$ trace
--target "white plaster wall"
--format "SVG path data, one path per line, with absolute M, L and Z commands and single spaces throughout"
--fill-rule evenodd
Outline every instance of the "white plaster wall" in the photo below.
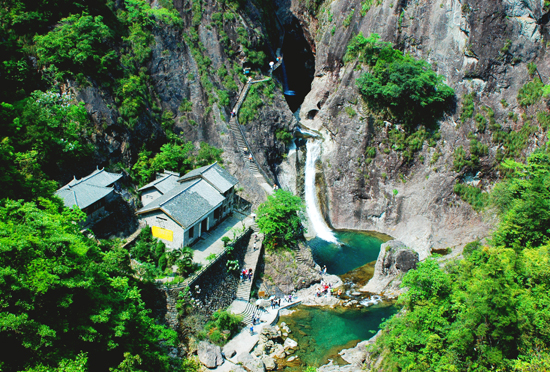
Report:
M 168 250 L 180 249 L 183 245 L 184 241 L 184 229 L 178 224 L 170 218 L 164 213 L 160 211 L 154 211 L 140 217 L 150 227 L 155 226 L 174 231 L 173 232 L 173 241 L 171 242 L 167 240 L 161 239 L 160 240 L 165 243 Z M 161 217 L 165 219 L 165 220 L 158 219 L 157 217 Z

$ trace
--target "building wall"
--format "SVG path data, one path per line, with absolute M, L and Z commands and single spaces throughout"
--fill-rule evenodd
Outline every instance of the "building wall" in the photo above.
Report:
M 165 243 L 168 250 L 179 249 L 183 247 L 184 239 L 184 229 L 178 224 L 165 214 L 164 212 L 158 210 L 147 214 L 140 216 L 141 220 L 145 222 L 150 227 L 156 226 L 165 229 L 173 231 L 173 239 L 172 241 L 161 239 L 160 240 Z
M 162 195 L 159 191 L 154 188 L 152 188 L 142 192 L 141 201 L 143 206 L 145 206 L 150 203 L 154 200 Z

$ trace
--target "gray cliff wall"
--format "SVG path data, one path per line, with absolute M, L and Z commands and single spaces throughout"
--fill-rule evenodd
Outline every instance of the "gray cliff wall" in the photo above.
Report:
M 230 112 L 244 86 L 234 69 L 240 70 L 247 60 L 237 30 L 244 29 L 251 48 L 261 50 L 267 55 L 268 61 L 275 58 L 275 51 L 279 46 L 279 30 L 275 26 L 275 20 L 271 13 L 268 17 L 261 15 L 266 9 L 259 9 L 252 3 L 245 3 L 233 20 L 223 22 L 223 30 L 229 39 L 227 48 L 223 47 L 220 35 L 221 30 L 212 19 L 214 13 L 223 11 L 218 2 L 204 2 L 201 11 L 202 18 L 198 26 L 193 26 L 188 1 L 175 0 L 174 5 L 183 20 L 183 27 L 157 27 L 153 29 L 153 40 L 151 44 L 151 57 L 142 68 L 145 72 L 150 103 L 139 115 L 137 123 L 132 129 L 121 123 L 120 116 L 110 87 L 97 85 L 79 86 L 72 81 L 69 86 L 85 104 L 97 128 L 89 140 L 98 148 L 90 164 L 79 164 L 80 170 L 70 170 L 62 177 L 72 178 L 73 174 L 87 174 L 97 166 L 119 163 L 126 167 L 133 166 L 143 145 L 154 152 L 168 141 L 162 123 L 162 115 L 168 112 L 172 113 L 174 121 L 173 132 L 198 147 L 201 141 L 223 149 L 224 166 L 239 179 L 246 199 L 256 205 L 265 199 L 265 193 L 259 185 L 238 150 L 237 145 L 228 125 Z M 273 97 L 261 96 L 263 103 L 253 120 L 242 128 L 262 169 L 270 173 L 285 151 L 285 145 L 274 136 L 277 129 L 289 130 L 294 119 L 282 93 L 282 86 L 278 82 Z M 205 48 L 200 53 L 211 60 L 206 76 L 201 76 L 199 63 L 193 53 L 193 46 L 186 43 L 185 36 L 192 28 L 196 28 L 199 40 Z M 209 102 L 207 95 L 216 98 L 216 90 L 226 90 L 231 100 L 229 106 L 221 106 L 219 102 Z M 238 87 L 236 91 L 228 91 L 218 70 L 224 67 Z M 189 100 L 193 104 L 191 112 L 182 112 L 178 109 L 183 100 Z M 268 63 L 258 71 L 255 67 L 253 71 L 268 77 Z M 208 80 L 214 88 L 208 92 L 203 82 Z
M 517 130 L 529 121 L 538 126 L 529 139 L 524 154 L 531 153 L 547 136 L 532 116 L 545 105 L 522 109 L 516 101 L 518 90 L 530 79 L 526 66 L 527 62 L 535 62 L 542 77 L 550 74 L 550 59 L 546 51 L 547 29 L 541 1 L 500 0 L 496 1 L 447 0 L 443 1 L 402 1 L 384 0 L 380 6 L 374 5 L 363 18 L 360 13 L 361 1 L 338 0 L 324 4 L 317 16 L 313 17 L 300 1 L 293 0 L 290 8 L 304 27 L 315 52 L 316 70 L 312 88 L 301 107 L 300 118 L 303 125 L 321 131 L 324 137 L 320 166 L 326 183 L 324 213 L 333 228 L 375 230 L 392 236 L 418 252 L 421 260 L 430 255 L 430 249 L 459 246 L 488 234 L 495 222 L 489 213 L 482 215 L 476 212 L 453 192 L 453 185 L 465 175 L 453 171 L 453 151 L 460 146 L 469 149 L 468 133 L 476 131 L 474 120 L 461 124 L 458 119 L 463 95 L 473 91 L 477 92 L 476 105 L 488 105 L 495 113 L 495 119 L 506 131 Z M 455 91 L 457 99 L 457 109 L 443 118 L 440 123 L 441 138 L 433 148 L 425 143 L 412 162 L 406 162 L 398 151 L 385 149 L 384 140 L 387 136 L 388 124 L 376 122 L 362 102 L 354 82 L 364 69 L 352 62 L 345 66 L 342 61 L 349 40 L 360 32 L 364 34 L 378 33 L 383 41 L 389 41 L 414 56 L 427 60 Z M 480 176 L 484 190 L 489 190 L 499 176 L 495 159 L 498 146 L 491 142 L 491 132 L 477 133 L 479 141 L 489 146 L 489 155 L 482 160 Z M 367 146 L 376 148 L 377 154 L 372 162 L 366 160 L 365 151 Z M 343 110 L 349 106 L 358 114 L 352 117 Z M 506 118 L 514 113 L 521 118 L 514 123 Z M 348 27 L 342 24 L 355 8 Z M 442 153 L 438 160 L 430 162 L 436 151 Z M 500 103 L 503 99 L 510 104 L 508 108 Z

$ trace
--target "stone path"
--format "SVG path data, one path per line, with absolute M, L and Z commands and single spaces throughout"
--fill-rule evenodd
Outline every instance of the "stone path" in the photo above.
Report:
M 253 333 L 251 334 L 249 325 L 246 327 L 223 347 L 224 352 L 227 356 L 229 350 L 233 350 L 237 353 L 233 357 L 227 358 L 222 365 L 211 371 L 224 372 L 228 372 L 234 370 L 240 361 L 240 359 L 250 353 L 258 342 L 260 333 L 264 327 L 276 324 L 279 316 L 279 311 L 282 309 L 294 306 L 301 302 L 300 298 L 294 297 L 290 303 L 286 302 L 282 303 L 280 308 L 275 309 L 267 308 L 260 313 L 260 324 L 253 327 Z
M 238 121 L 238 113 L 252 85 L 255 84 L 271 80 L 273 71 L 279 67 L 282 63 L 282 56 L 270 71 L 270 77 L 257 80 L 248 80 L 239 97 L 232 111 L 235 113 L 235 117 L 230 118 L 229 125 L 237 144 L 239 151 L 245 160 L 251 172 L 267 194 L 273 194 L 273 189 L 270 180 L 263 171 L 259 167 L 255 157 Z M 253 160 L 249 160 L 249 155 L 245 154 L 245 149 L 247 149 Z M 277 50 L 277 56 L 280 56 L 280 50 Z

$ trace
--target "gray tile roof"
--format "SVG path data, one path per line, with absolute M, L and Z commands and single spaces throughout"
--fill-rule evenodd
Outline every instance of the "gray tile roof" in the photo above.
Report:
M 160 209 L 185 228 L 193 225 L 206 215 L 210 213 L 224 201 L 225 199 L 215 188 L 203 179 L 196 179 L 185 182 L 182 182 L 168 193 L 156 199 L 139 210 L 137 214 L 143 214 Z
M 192 179 L 197 177 L 201 177 L 208 181 L 214 187 L 222 194 L 238 183 L 238 180 L 234 177 L 226 170 L 221 167 L 217 162 L 213 163 L 213 164 L 196 169 L 188 173 L 179 179 L 179 183 L 180 182 Z
M 113 188 L 109 187 L 122 177 L 122 174 L 112 173 L 97 169 L 92 174 L 79 180 L 75 178 L 66 185 L 56 191 L 56 195 L 63 199 L 65 206 L 71 208 L 76 205 L 81 209 L 83 209 L 100 200 L 112 192 Z
M 154 188 L 158 190 L 163 195 L 167 193 L 171 190 L 178 185 L 179 174 L 170 172 L 166 173 L 162 176 L 164 177 L 159 178 L 152 182 L 140 188 L 139 191 L 146 190 L 150 188 Z

